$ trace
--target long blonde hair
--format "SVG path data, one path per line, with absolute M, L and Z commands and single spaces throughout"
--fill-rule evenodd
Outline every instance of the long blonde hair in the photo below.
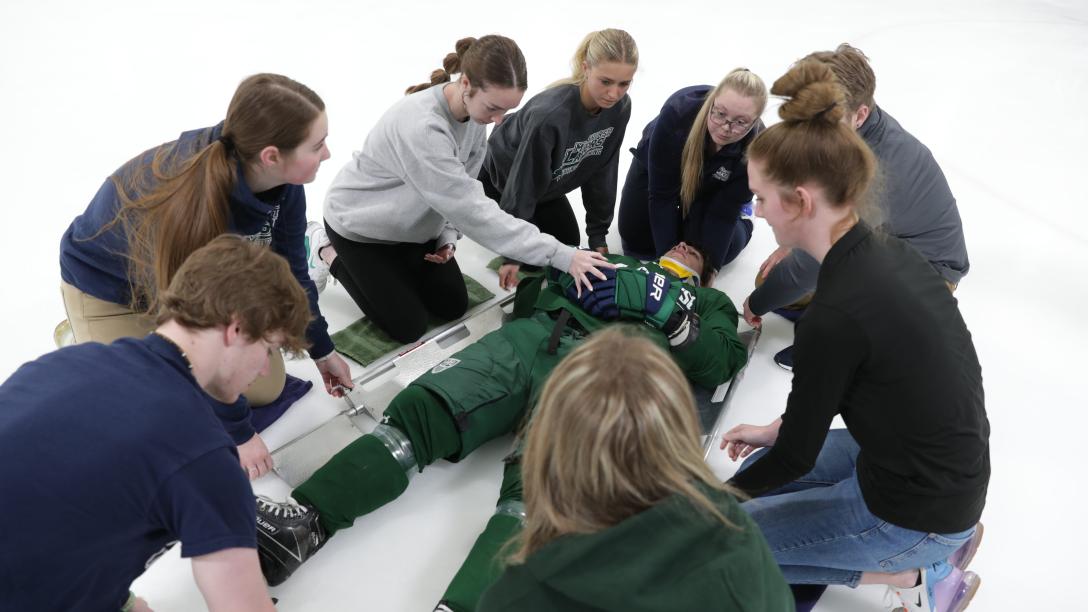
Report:
M 610 28 L 589 33 L 581 42 L 571 60 L 572 76 L 550 83 L 549 88 L 561 85 L 571 84 L 580 85 L 585 81 L 585 68 L 596 66 L 603 62 L 615 62 L 633 66 L 637 68 L 639 58 L 637 45 L 629 33 L 623 30 Z
M 757 107 L 756 122 L 765 109 L 768 97 L 767 87 L 760 77 L 746 68 L 741 67 L 730 71 L 713 90 L 708 93 L 691 127 L 682 152 L 681 163 L 681 201 L 683 216 L 687 216 L 688 212 L 701 184 L 708 127 L 707 123 L 710 111 L 716 99 L 727 89 L 754 100 Z
M 716 478 L 704 461 L 698 441 L 699 429 L 690 384 L 667 353 L 632 327 L 616 326 L 600 331 L 568 355 L 549 376 L 528 430 L 522 466 L 527 521 L 510 560 L 517 563 L 562 535 L 600 532 L 675 495 L 684 496 L 697 508 L 727 525 L 732 525 L 705 492 L 709 490 L 733 491 Z

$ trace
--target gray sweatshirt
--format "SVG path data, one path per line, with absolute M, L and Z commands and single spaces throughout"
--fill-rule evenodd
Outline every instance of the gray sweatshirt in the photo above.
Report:
M 529 223 L 511 216 L 485 195 L 481 183 L 476 179 L 484 157 L 486 127 L 473 121 L 459 122 L 451 114 L 441 85 L 405 97 L 392 106 L 373 127 L 364 144 L 335 177 L 326 196 L 323 213 L 325 220 L 335 232 L 352 241 L 378 243 L 423 243 L 436 238 L 438 246 L 455 242 L 463 233 L 492 251 L 528 263 L 568 270 L 575 251 Z
M 878 201 L 884 217 L 882 230 L 907 242 L 929 261 L 936 271 L 947 281 L 957 285 L 970 268 L 961 221 L 956 203 L 941 169 L 927 147 L 905 130 L 891 115 L 874 105 L 872 112 L 858 132 L 878 158 L 882 181 Z M 758 316 L 792 303 L 815 289 L 820 263 L 800 249 L 794 249 L 789 255 L 774 267 L 764 283 L 749 295 L 749 308 Z
M 502 194 L 500 206 L 521 219 L 532 219 L 537 203 L 554 199 L 580 187 L 586 212 L 586 231 L 590 248 L 602 247 L 613 218 L 617 189 L 619 153 L 631 112 L 630 97 L 626 95 L 610 108 L 591 115 L 582 105 L 579 86 L 567 84 L 554 87 L 537 94 L 520 110 L 494 129 L 490 138 L 484 165 L 494 185 Z

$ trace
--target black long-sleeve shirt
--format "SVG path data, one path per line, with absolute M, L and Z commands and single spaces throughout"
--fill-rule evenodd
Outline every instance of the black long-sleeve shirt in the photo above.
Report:
M 989 426 L 985 411 L 980 365 L 971 338 L 952 295 L 933 266 L 903 240 L 877 233 L 861 222 L 833 245 L 821 265 L 815 298 L 796 327 L 793 384 L 775 446 L 731 482 L 754 496 L 792 481 L 812 470 L 834 415 L 840 414 L 860 448 L 856 467 L 860 490 L 871 513 L 905 529 L 951 534 L 973 526 L 982 514 L 990 471 L 988 446 Z

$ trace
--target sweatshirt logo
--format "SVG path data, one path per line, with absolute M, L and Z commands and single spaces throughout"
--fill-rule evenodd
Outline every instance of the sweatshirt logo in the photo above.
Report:
M 277 220 L 281 205 L 277 204 L 269 213 L 267 219 L 260 230 L 254 234 L 244 236 L 245 239 L 263 245 L 269 245 L 272 240 L 272 233 Z
M 713 175 L 713 178 L 724 182 L 728 180 L 731 175 L 731 171 L 722 165 Z
M 609 127 L 592 134 L 584 141 L 577 142 L 565 151 L 562 163 L 553 173 L 553 179 L 558 180 L 571 173 L 575 172 L 583 160 L 591 156 L 599 155 L 603 152 L 604 144 L 613 131 L 614 127 Z

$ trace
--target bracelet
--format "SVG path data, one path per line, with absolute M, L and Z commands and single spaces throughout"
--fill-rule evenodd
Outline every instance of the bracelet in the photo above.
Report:
M 130 590 L 128 597 L 125 603 L 121 608 L 121 612 L 130 612 L 134 609 L 136 601 L 136 597 L 135 593 Z

